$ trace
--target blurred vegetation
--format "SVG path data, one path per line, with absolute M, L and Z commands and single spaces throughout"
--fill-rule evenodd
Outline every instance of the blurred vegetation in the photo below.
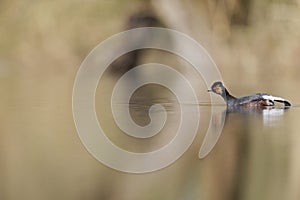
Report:
M 277 129 L 271 129 L 272 134 L 262 128 L 258 121 L 245 120 L 235 115 L 229 117 L 232 124 L 225 127 L 223 136 L 211 156 L 204 160 L 197 160 L 197 154 L 203 138 L 198 138 L 186 154 L 173 165 L 158 172 L 141 175 L 123 174 L 105 167 L 89 155 L 79 140 L 72 119 L 71 101 L 73 82 L 77 71 L 82 61 L 95 46 L 112 35 L 126 29 L 126 22 L 132 14 L 145 9 L 150 9 L 166 26 L 186 33 L 194 38 L 206 48 L 218 66 L 226 84 L 237 95 L 263 91 L 282 95 L 296 103 L 300 96 L 298 92 L 299 78 L 300 26 L 300 0 L 294 0 L 202 0 L 125 0 L 121 1 L 113 0 L 34 1 L 2 0 L 0 4 L 0 87 L 1 94 L 0 105 L 1 110 L 0 145 L 0 200 L 31 199 L 113 199 L 117 200 L 146 199 L 223 199 L 299 199 L 300 171 L 298 123 L 300 116 L 295 112 L 288 113 L 283 126 Z

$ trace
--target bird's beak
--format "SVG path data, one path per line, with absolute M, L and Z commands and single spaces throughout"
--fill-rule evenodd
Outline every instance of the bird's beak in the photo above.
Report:
M 209 89 L 208 91 L 207 89 L 207 92 L 211 92 L 213 91 Z

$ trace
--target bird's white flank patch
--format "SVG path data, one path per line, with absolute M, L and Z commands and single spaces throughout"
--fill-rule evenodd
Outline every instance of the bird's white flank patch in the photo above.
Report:
M 262 97 L 267 100 L 276 101 L 276 100 L 279 101 L 285 101 L 285 99 L 279 97 L 275 97 L 271 95 L 263 95 Z

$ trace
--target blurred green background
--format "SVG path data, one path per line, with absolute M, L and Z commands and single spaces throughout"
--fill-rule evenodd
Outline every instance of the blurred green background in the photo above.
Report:
M 127 174 L 115 171 L 106 167 L 93 158 L 84 148 L 77 135 L 72 116 L 72 88 L 76 73 L 81 63 L 91 50 L 102 41 L 126 28 L 126 22 L 131 13 L 150 8 L 167 27 L 184 32 L 192 37 L 205 47 L 221 71 L 225 84 L 237 95 L 264 91 L 285 97 L 295 104 L 299 103 L 300 95 L 299 91 L 300 15 L 300 0 L 283 1 L 279 0 L 209 0 L 205 1 L 187 0 L 130 0 L 46 1 L 33 1 L 1 0 L 0 5 L 0 87 L 1 95 L 0 102 L 0 196 L 0 200 L 33 199 L 99 199 L 103 200 L 162 199 L 208 199 L 212 200 L 241 199 L 300 199 L 300 158 L 299 113 L 298 108 L 292 108 L 279 122 L 277 127 L 264 127 L 259 120 L 243 118 L 239 115 L 230 116 L 221 139 L 211 155 L 203 160 L 199 160 L 197 156 L 203 137 L 197 138 L 188 152 L 173 165 L 157 172 L 140 175 Z

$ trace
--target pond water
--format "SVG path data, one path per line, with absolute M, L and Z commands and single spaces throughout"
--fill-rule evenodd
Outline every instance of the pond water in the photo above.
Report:
M 111 112 L 110 93 L 103 91 L 97 92 L 96 99 L 97 116 L 100 123 L 106 131 L 108 138 L 116 145 L 131 152 L 148 152 L 161 148 L 167 144 L 175 137 L 181 114 L 180 106 L 185 106 L 200 111 L 200 120 L 196 135 L 191 145 L 183 155 L 172 164 L 160 170 L 148 173 L 136 174 L 125 173 L 110 168 L 99 162 L 87 151 L 79 137 L 73 120 L 71 104 L 73 77 L 58 76 L 54 79 L 41 79 L 28 77 L 8 82 L 2 86 L 3 91 L 10 91 L 2 99 L 0 154 L 0 168 L 1 174 L 0 191 L 0 199 L 114 199 L 119 200 L 146 199 L 190 199 L 213 199 L 218 200 L 249 199 L 299 199 L 300 173 L 300 144 L 299 127 L 300 107 L 296 105 L 288 109 L 277 108 L 251 112 L 226 112 L 226 107 L 222 104 L 210 105 L 210 102 L 195 104 L 180 104 L 170 91 L 159 92 L 162 88 L 155 86 L 138 90 L 131 99 L 130 104 L 121 104 L 124 108 L 129 107 L 132 119 L 141 126 L 147 125 L 150 121 L 148 112 L 151 105 L 158 103 L 163 105 L 167 114 L 167 120 L 163 129 L 156 135 L 147 139 L 135 138 L 124 133 L 116 125 Z M 200 160 L 199 155 L 202 144 L 209 144 L 207 149 L 212 149 Z M 213 131 L 206 137 L 210 123 Z M 111 86 L 106 85 L 103 90 L 111 90 Z M 224 127 L 218 132 L 224 120 Z M 105 152 L 113 158 L 112 152 Z
M 191 106 L 195 109 L 199 108 L 201 117 L 200 125 L 195 139 L 188 151 L 184 153 L 182 157 L 169 167 L 152 173 L 140 175 L 123 175 L 125 180 L 129 177 L 129 182 L 125 181 L 126 187 L 128 189 L 141 191 L 142 194 L 133 193 L 128 199 L 132 198 L 157 199 L 270 199 L 296 199 L 300 196 L 298 191 L 299 183 L 299 173 L 300 165 L 298 157 L 299 147 L 299 136 L 297 119 L 300 115 L 300 107 L 296 106 L 286 109 L 278 107 L 261 110 L 244 109 L 227 111 L 226 106 L 216 105 L 216 111 L 212 114 L 212 106 L 200 104 Z M 157 135 L 156 141 L 153 137 L 146 143 L 137 140 L 131 143 L 127 146 L 123 143 L 123 147 L 133 151 L 137 150 L 146 152 L 161 147 L 170 140 L 170 135 L 175 135 L 174 127 L 179 128 L 177 115 L 181 115 L 177 104 L 166 103 L 167 111 L 172 122 L 165 125 L 170 127 L 163 130 L 160 134 L 168 136 Z M 133 103 L 132 108 L 138 115 L 139 120 L 143 119 L 141 113 L 147 113 L 149 107 L 142 104 Z M 207 131 L 211 120 L 212 132 Z M 149 116 L 145 114 L 144 118 L 149 124 Z M 223 129 L 221 124 L 225 121 Z M 132 116 L 136 115 L 132 111 Z

